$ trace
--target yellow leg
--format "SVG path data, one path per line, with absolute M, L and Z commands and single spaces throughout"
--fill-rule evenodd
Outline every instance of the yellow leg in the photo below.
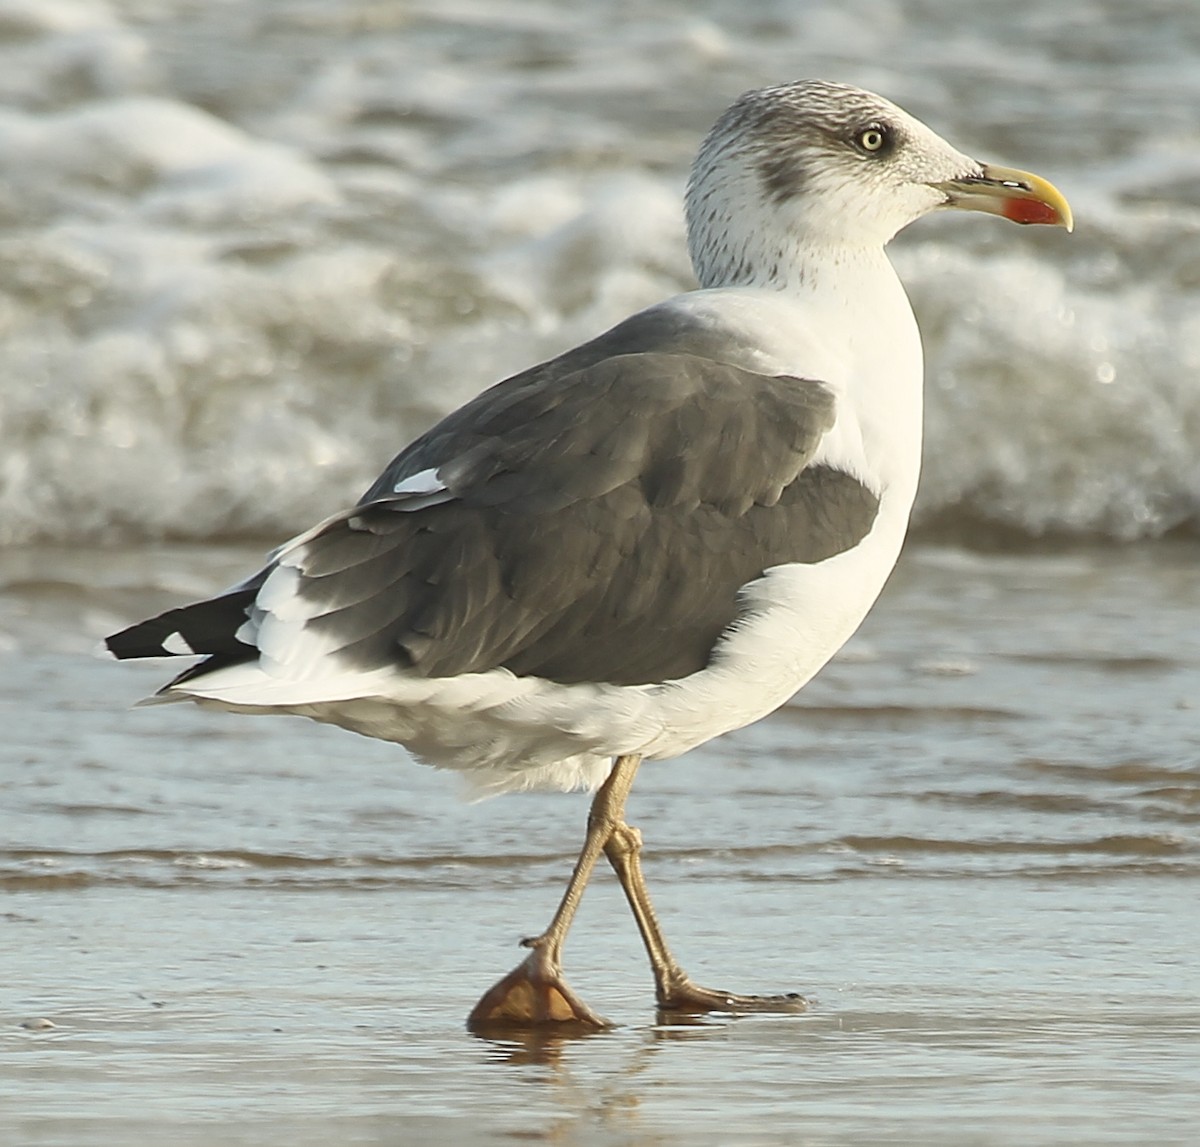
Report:
M 466 1021 L 471 1031 L 524 1030 L 581 1031 L 602 1030 L 613 1025 L 583 1002 L 566 983 L 561 966 L 562 949 L 585 888 L 600 856 L 605 855 L 616 873 L 635 917 L 652 966 L 659 1008 L 665 1012 L 804 1012 L 808 1002 L 796 993 L 773 996 L 741 995 L 695 985 L 670 954 L 646 887 L 640 863 L 641 833 L 624 822 L 625 805 L 641 760 L 637 756 L 617 757 L 611 773 L 598 791 L 590 808 L 586 839 L 561 902 L 548 928 L 540 935 L 522 942 L 531 953 L 482 997 Z
M 799 1013 L 807 1010 L 807 1001 L 797 993 L 770 996 L 744 995 L 704 988 L 695 984 L 675 960 L 668 947 L 647 890 L 640 862 L 642 839 L 639 831 L 622 822 L 614 827 L 604 851 L 623 888 L 640 931 L 654 974 L 658 1006 L 662 1012 L 711 1012 L 744 1013 L 750 1012 Z
M 581 1001 L 566 983 L 560 963 L 563 945 L 588 881 L 615 828 L 622 822 L 625 803 L 640 762 L 639 756 L 618 757 L 608 778 L 597 792 L 590 809 L 585 842 L 559 906 L 548 928 L 540 935 L 522 942 L 531 950 L 525 960 L 486 993 L 468 1016 L 467 1027 L 472 1030 L 557 1028 L 599 1030 L 613 1025 Z

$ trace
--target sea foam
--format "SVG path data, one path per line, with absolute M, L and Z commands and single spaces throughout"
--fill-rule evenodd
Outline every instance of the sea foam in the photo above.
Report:
M 796 72 L 779 36 L 751 22 L 625 23 L 535 0 L 522 11 L 447 13 L 435 4 L 413 6 L 412 20 L 361 30 L 345 8 L 281 0 L 269 12 L 166 4 L 161 19 L 135 21 L 102 4 L 5 0 L 0 10 L 0 322 L 0 542 L 286 536 L 355 499 L 396 451 L 437 417 L 495 380 L 601 331 L 633 310 L 691 286 L 679 208 L 688 159 L 712 117 L 739 89 Z M 1171 54 L 1154 84 L 1140 61 L 1159 31 L 1139 24 L 1126 61 L 1106 61 L 1104 74 L 1138 81 L 1125 89 L 1051 87 L 1049 62 L 1026 59 L 1016 88 L 991 67 L 984 8 L 978 40 L 927 27 L 912 69 L 837 65 L 843 21 L 777 14 L 813 53 L 806 66 L 887 91 L 967 151 L 1037 169 L 1063 186 L 1077 209 L 1076 235 L 950 215 L 922 221 L 899 238 L 894 253 L 925 334 L 928 386 L 926 465 L 915 521 L 958 538 L 1088 536 L 1134 539 L 1197 529 L 1200 518 L 1200 220 L 1192 194 L 1198 164 L 1177 149 L 1179 84 L 1200 98 L 1200 70 Z M 972 101 L 964 102 L 955 69 L 967 49 L 973 61 Z M 865 18 L 880 0 L 856 0 Z

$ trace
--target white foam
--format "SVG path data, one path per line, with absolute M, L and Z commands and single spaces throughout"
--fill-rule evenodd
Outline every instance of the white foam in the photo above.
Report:
M 0 0 L 0 543 L 295 533 L 352 502 L 413 434 L 496 379 L 590 336 L 634 310 L 690 285 L 678 206 L 688 163 L 701 134 L 738 89 L 795 76 L 795 43 L 805 43 L 804 68 L 884 91 L 971 154 L 1040 171 L 1068 192 L 1080 226 L 1072 237 L 981 218 L 927 219 L 903 236 L 896 255 L 922 321 L 929 367 L 929 433 L 917 521 L 951 521 L 964 536 L 990 522 L 1030 535 L 1067 531 L 1142 538 L 1200 521 L 1200 481 L 1190 445 L 1200 439 L 1200 240 L 1189 112 L 1200 100 L 1197 52 L 1170 30 L 1192 12 L 1192 0 L 1166 0 L 1160 20 L 1129 23 L 1117 42 L 1082 0 L 1005 9 L 969 0 L 954 22 L 899 39 L 891 0 L 861 0 L 844 13 L 777 4 L 767 26 L 739 16 L 682 19 L 655 0 L 638 21 L 611 21 L 603 5 L 570 10 L 548 0 L 512 6 L 413 0 L 405 20 L 359 36 L 351 9 L 278 0 L 272 17 L 296 52 L 247 36 L 237 8 L 162 0 L 150 21 L 98 0 Z M 1008 32 L 1035 17 L 1040 34 L 1013 54 Z M 530 43 L 564 66 L 515 68 Z M 1068 69 L 1055 52 L 1067 36 L 1077 49 Z
M 1193 445 L 1200 430 L 1200 388 L 1192 383 L 1200 363 L 1200 292 L 1182 289 L 1172 297 L 1151 291 L 1140 277 L 1089 289 L 1071 280 L 1070 266 L 1052 266 L 1023 252 L 984 254 L 928 243 L 906 261 L 907 276 L 920 317 L 940 335 L 930 341 L 927 369 L 927 449 L 917 521 L 946 517 L 997 524 L 1035 537 L 1049 533 L 1102 534 L 1124 539 L 1159 535 L 1195 519 L 1200 508 L 1200 463 Z
M 11 34 L 31 35 L 36 34 L 72 32 L 98 27 L 112 27 L 114 20 L 110 7 L 97 0 L 0 0 L 0 28 Z

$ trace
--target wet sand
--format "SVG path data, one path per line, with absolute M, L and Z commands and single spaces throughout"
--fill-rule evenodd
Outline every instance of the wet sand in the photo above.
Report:
M 620 1026 L 588 1040 L 515 1042 L 472 1037 L 462 1023 L 476 996 L 520 957 L 517 941 L 545 924 L 580 841 L 586 797 L 538 795 L 465 805 L 452 778 L 409 764 L 398 750 L 301 721 L 241 719 L 177 706 L 127 710 L 164 678 L 161 669 L 95 663 L 85 651 L 113 623 L 233 579 L 255 551 L 159 547 L 126 554 L 25 550 L 4 555 L 0 601 L 0 967 L 0 1142 L 18 1144 L 382 1144 L 548 1142 L 571 1144 L 1193 1144 L 1200 1072 L 1200 776 L 1196 548 L 1168 546 L 991 557 L 926 546 L 912 549 L 862 634 L 788 709 L 679 761 L 646 768 L 630 808 L 647 839 L 647 874 L 676 953 L 698 980 L 738 990 L 801 990 L 815 1002 L 809 1015 L 659 1023 L 638 938 L 611 877 L 590 888 L 567 951 L 569 977 L 583 996 Z

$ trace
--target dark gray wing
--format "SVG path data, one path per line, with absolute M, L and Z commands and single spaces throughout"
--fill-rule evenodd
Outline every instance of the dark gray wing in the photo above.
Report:
M 738 616 L 740 588 L 776 564 L 821 561 L 858 544 L 870 530 L 878 509 L 878 496 L 849 473 L 811 461 L 835 418 L 834 397 L 820 382 L 765 375 L 757 351 L 734 336 L 667 307 L 636 315 L 595 340 L 496 385 L 453 413 L 397 456 L 354 509 L 304 536 L 287 552 L 303 566 L 298 590 L 308 622 L 348 664 L 366 669 L 394 665 L 432 677 L 500 668 L 562 682 L 598 681 L 637 684 L 677 678 L 704 668 L 717 639 Z M 182 645 L 208 657 L 177 681 L 258 656 L 239 631 L 272 565 L 231 592 L 130 627 L 107 641 L 117 657 L 159 656 Z M 431 470 L 447 489 L 426 498 L 395 492 L 396 485 Z
M 872 527 L 878 497 L 848 473 L 809 463 L 834 419 L 834 398 L 820 383 L 762 374 L 691 354 L 629 353 L 597 360 L 563 374 L 543 366 L 499 385 L 445 420 L 398 458 L 355 511 L 305 542 L 299 591 L 312 627 L 356 669 L 396 664 L 426 676 L 448 676 L 500 667 L 557 681 L 637 684 L 676 678 L 704 668 L 716 640 L 737 616 L 739 588 L 780 563 L 821 561 L 857 544 Z M 410 498 L 390 493 L 398 480 L 435 467 L 451 498 L 415 511 Z

